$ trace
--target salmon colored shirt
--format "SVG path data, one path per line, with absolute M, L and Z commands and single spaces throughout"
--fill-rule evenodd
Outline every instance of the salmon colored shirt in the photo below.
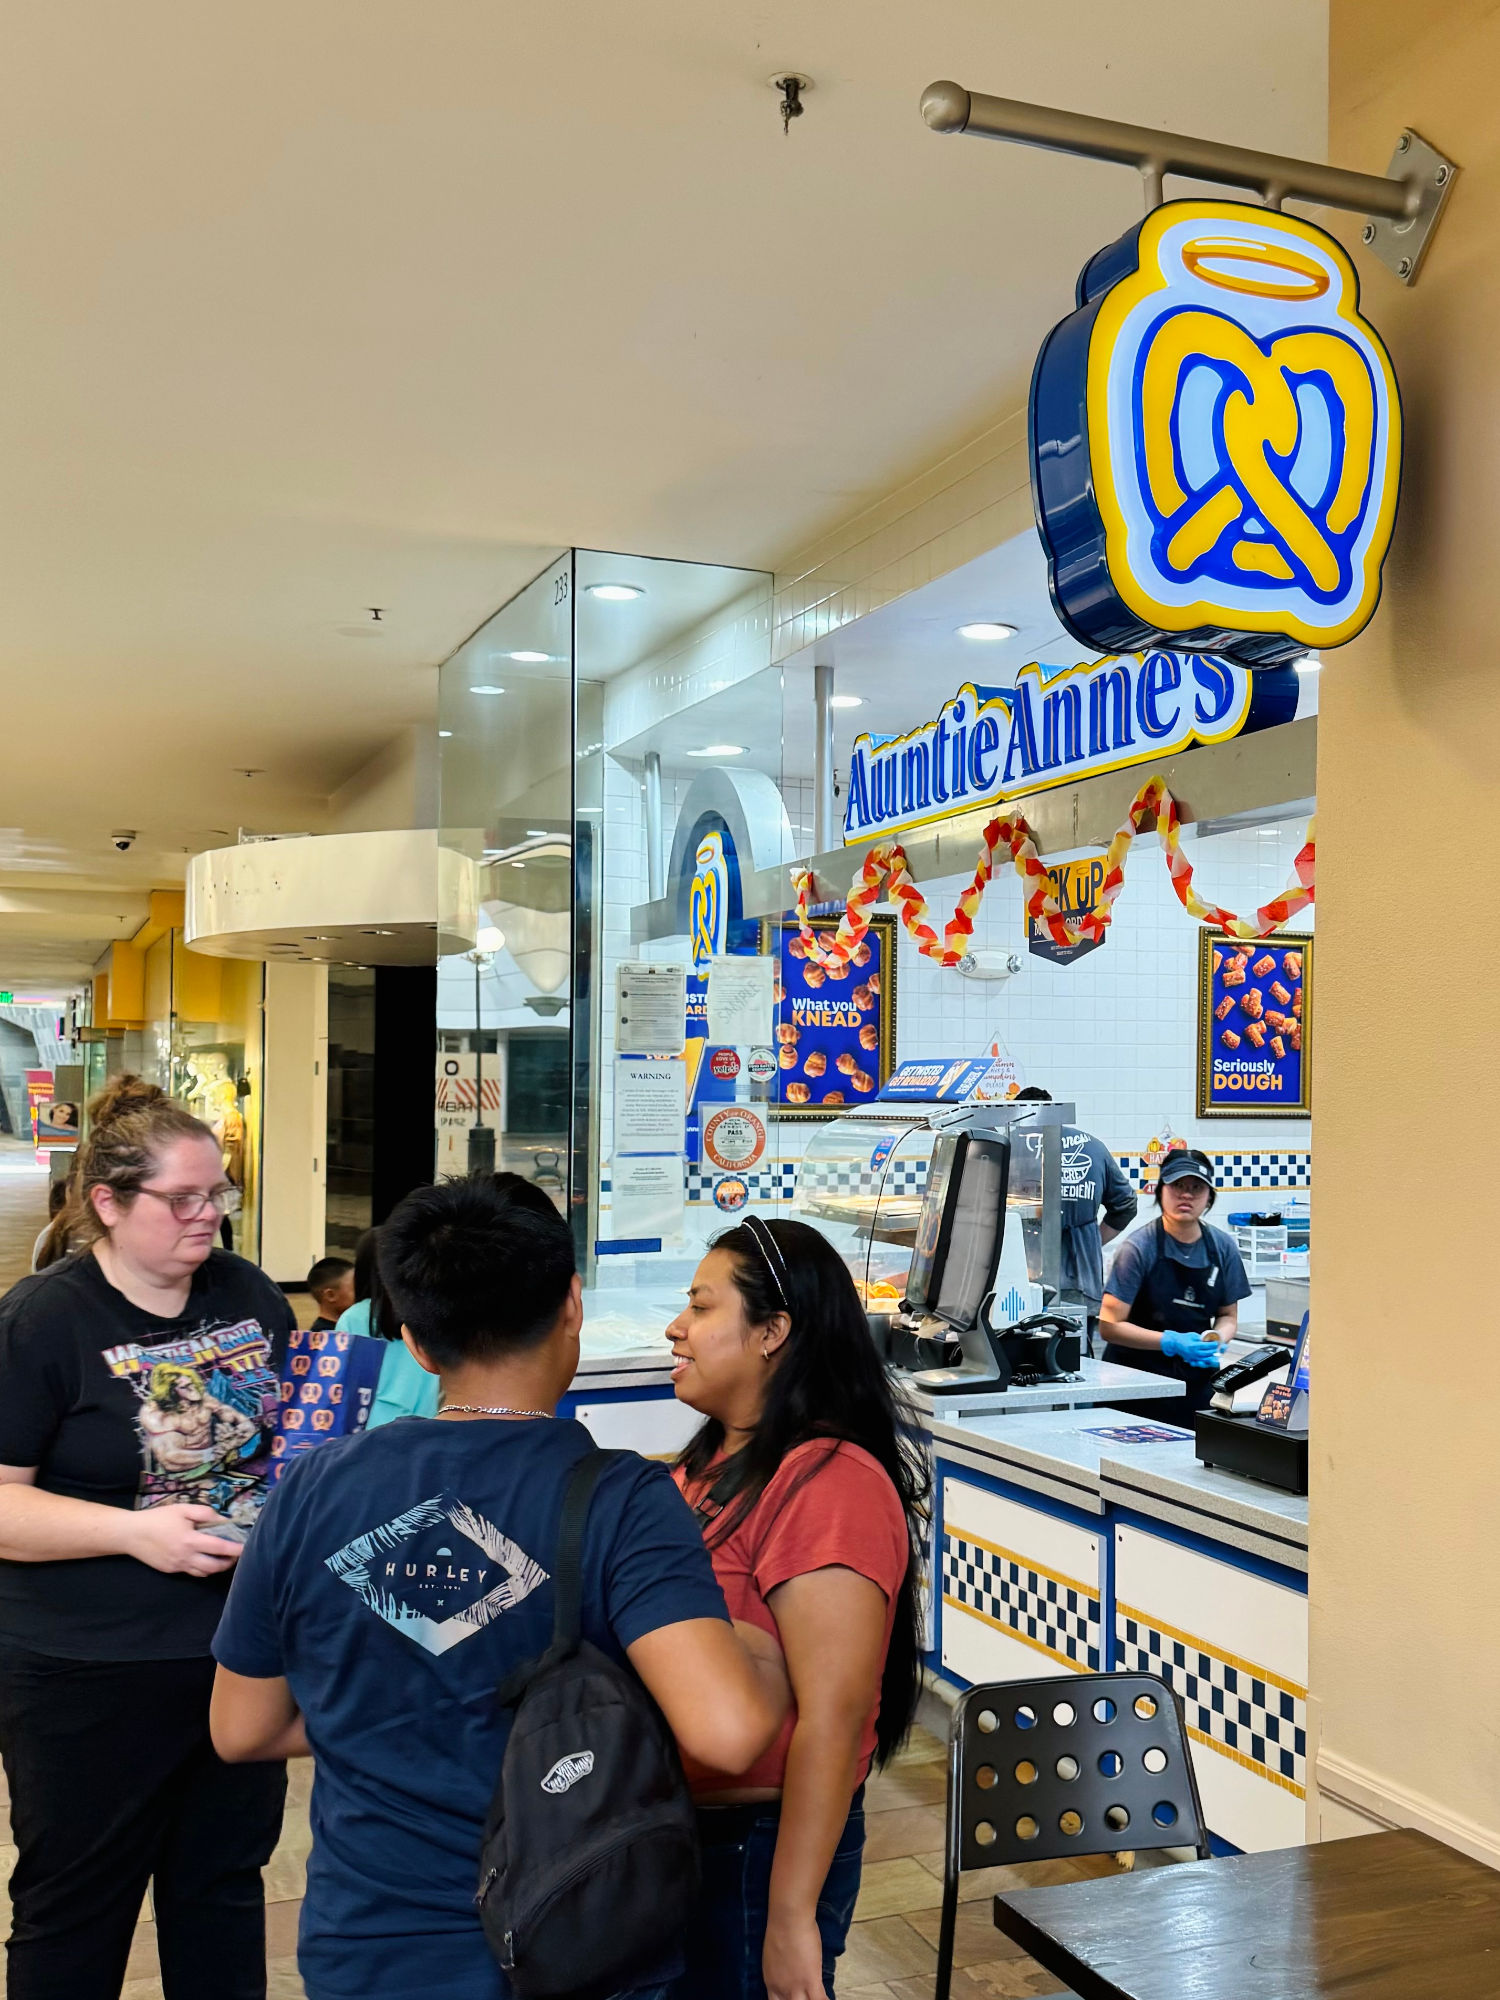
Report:
M 732 1618 L 745 1620 L 779 1639 L 777 1624 L 766 1600 L 777 1587 L 795 1577 L 828 1567 L 844 1567 L 874 1581 L 887 1599 L 882 1667 L 909 1558 L 908 1530 L 900 1498 L 889 1476 L 871 1455 L 849 1442 L 816 1439 L 791 1451 L 752 1510 L 726 1538 L 710 1545 L 711 1562 Z M 748 1772 L 732 1776 L 689 1768 L 694 1792 L 781 1788 L 796 1714 L 793 1708 L 774 1744 Z M 863 1781 L 875 1749 L 879 1696 L 878 1678 L 861 1736 L 858 1782 Z M 689 1482 L 680 1468 L 674 1475 L 690 1503 L 696 1505 L 710 1481 Z

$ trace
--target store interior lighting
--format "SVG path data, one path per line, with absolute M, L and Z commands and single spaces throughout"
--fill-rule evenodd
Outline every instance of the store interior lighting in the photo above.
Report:
M 692 757 L 701 758 L 734 757 L 745 754 L 746 746 L 737 744 L 712 744 L 688 750 L 686 754 Z
M 587 594 L 603 602 L 620 603 L 633 601 L 645 595 L 643 588 L 626 584 L 604 582 L 586 586 Z
M 471 694 L 487 696 L 496 696 L 503 695 L 506 691 L 503 687 L 492 684 L 483 683 L 479 684 L 471 684 L 469 690 Z
M 830 699 L 829 706 L 834 709 L 853 709 L 863 705 L 863 697 L 853 694 L 834 694 Z
M 959 636 L 968 640 L 983 642 L 999 642 L 1015 636 L 1017 628 L 1010 624 L 997 621 L 976 621 L 963 624 L 956 628 Z

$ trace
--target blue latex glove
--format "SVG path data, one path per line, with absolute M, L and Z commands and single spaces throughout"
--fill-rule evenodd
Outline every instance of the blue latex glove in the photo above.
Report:
M 1223 1352 L 1220 1343 L 1206 1336 L 1167 1329 L 1162 1335 L 1161 1348 L 1163 1353 L 1169 1357 L 1182 1360 L 1192 1367 L 1217 1370 L 1222 1364 Z

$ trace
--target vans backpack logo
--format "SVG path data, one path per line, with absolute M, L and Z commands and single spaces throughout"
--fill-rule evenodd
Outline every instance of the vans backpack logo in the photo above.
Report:
M 541 1781 L 541 1789 L 552 1795 L 563 1795 L 576 1783 L 591 1773 L 594 1767 L 594 1753 L 590 1749 L 560 1757 Z

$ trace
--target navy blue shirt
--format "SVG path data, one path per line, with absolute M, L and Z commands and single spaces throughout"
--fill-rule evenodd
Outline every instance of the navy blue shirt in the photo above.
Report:
M 1161 1254 L 1189 1271 L 1218 1271 L 1226 1303 L 1236 1303 L 1251 1296 L 1252 1288 L 1233 1237 L 1205 1222 L 1199 1239 L 1194 1244 L 1182 1244 L 1162 1230 Z M 1107 1291 L 1127 1306 L 1127 1318 L 1150 1268 L 1157 1260 L 1156 1228 L 1148 1224 L 1125 1239 L 1116 1253 L 1107 1284 Z
M 546 1649 L 553 1619 L 552 1565 L 563 1489 L 570 1468 L 593 1444 L 585 1428 L 569 1420 L 445 1422 L 413 1417 L 321 1447 L 296 1461 L 268 1501 L 239 1565 L 213 1648 L 220 1663 L 241 1676 L 288 1679 L 317 1762 L 298 1963 L 312 2000 L 495 2000 L 509 1990 L 484 1941 L 474 1905 L 481 1834 L 508 1737 L 509 1717 L 494 1713 L 493 1694 L 512 1669 Z M 583 1550 L 583 1635 L 619 1661 L 633 1641 L 667 1624 L 728 1615 L 695 1519 L 665 1468 L 623 1453 L 605 1469 L 593 1496 Z
M 1102 1243 L 1099 1227 L 1099 1211 L 1118 1233 L 1136 1217 L 1137 1199 L 1126 1174 L 1106 1146 L 1087 1132 L 1074 1128 L 1062 1133 L 1061 1242 L 1061 1299 L 1082 1304 L 1097 1315 L 1103 1292 Z

